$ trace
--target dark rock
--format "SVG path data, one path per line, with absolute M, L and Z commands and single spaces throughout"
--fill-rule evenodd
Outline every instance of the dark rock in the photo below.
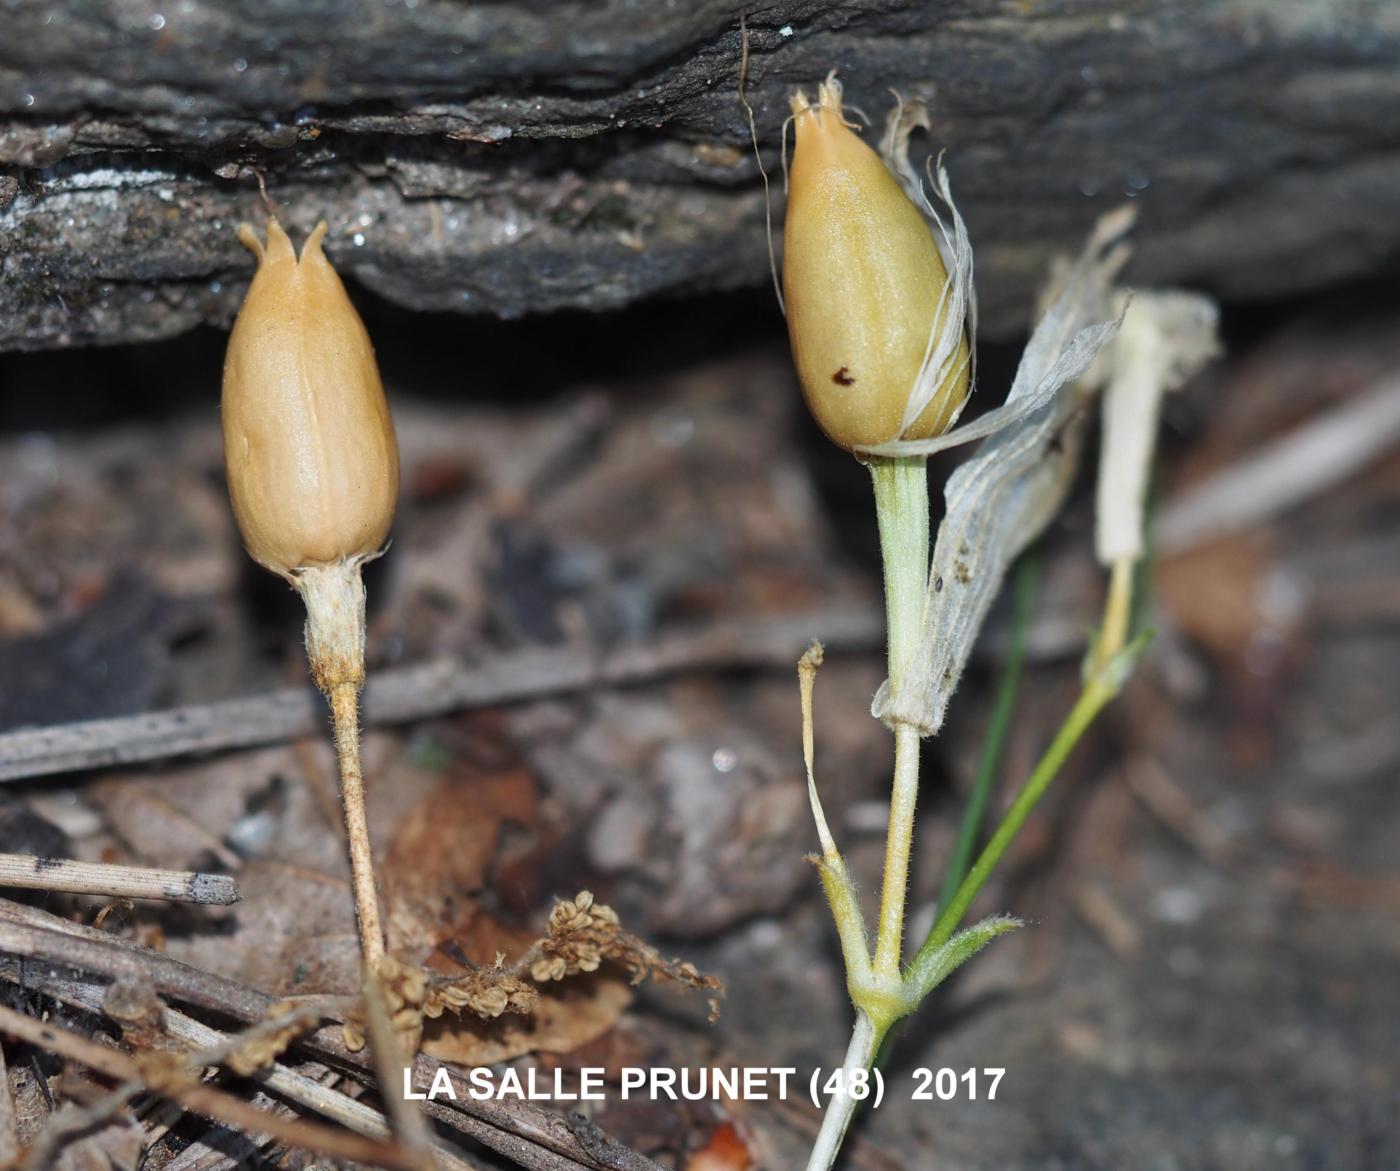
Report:
M 724 0 L 450 4 L 437 0 L 130 0 L 108 5 L 10 0 L 0 15 L 0 348 L 33 348 L 148 339 L 231 318 L 251 266 L 231 227 L 262 214 L 255 171 L 296 231 L 329 219 L 333 260 L 374 292 L 411 307 L 513 315 L 568 306 L 606 309 L 646 296 L 758 284 L 768 279 L 761 190 L 736 89 L 744 5 Z M 788 91 L 839 68 L 851 101 L 879 119 L 891 88 L 934 99 L 938 134 L 976 243 L 985 322 L 996 332 L 1019 327 L 1049 253 L 1073 247 L 1095 215 L 1127 195 L 1144 202 L 1136 281 L 1197 283 L 1229 298 L 1301 291 L 1374 268 L 1400 245 L 1394 198 L 1400 187 L 1400 16 L 1394 6 L 1336 4 L 1335 0 L 1216 0 L 1212 4 L 1077 0 L 879 2 L 778 0 L 751 13 L 750 91 L 766 156 L 775 166 Z

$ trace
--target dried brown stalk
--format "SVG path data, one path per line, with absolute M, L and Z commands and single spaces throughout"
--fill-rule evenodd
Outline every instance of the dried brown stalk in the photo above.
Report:
M 262 1111 L 229 1094 L 198 1082 L 196 1073 L 184 1063 L 172 1060 L 143 1062 L 51 1023 L 42 1022 L 5 1006 L 0 1006 L 0 1032 L 84 1065 L 105 1076 L 123 1082 L 136 1083 L 214 1121 L 257 1134 L 265 1134 L 285 1144 L 336 1158 L 405 1171 L 421 1171 L 417 1156 L 399 1144 L 372 1139 L 344 1130 L 296 1119 L 288 1120 Z
M 277 1012 L 274 999 L 238 982 L 190 966 L 140 946 L 55 917 L 41 910 L 0 899 L 0 952 L 114 979 L 130 977 L 142 980 L 159 994 L 251 1023 L 262 1021 Z M 590 1133 L 587 1144 L 564 1118 L 527 1102 L 471 1099 L 467 1082 L 449 1067 L 420 1053 L 412 1063 L 412 1078 L 416 1086 L 431 1086 L 440 1070 L 446 1070 L 457 1099 L 424 1103 L 430 1115 L 531 1171 L 661 1171 L 653 1161 L 606 1139 L 606 1159 L 600 1158 L 601 1140 Z M 329 1025 L 301 1039 L 297 1047 L 363 1078 L 370 1065 L 368 1055 L 347 1050 L 340 1025 Z M 25 982 L 33 987 L 48 988 L 59 976 L 25 967 Z
M 238 900 L 236 881 L 232 876 L 131 866 L 102 864 L 30 855 L 0 854 L 0 887 L 7 887 L 99 895 L 115 898 L 139 898 L 189 902 L 210 905 L 230 905 Z
M 471 663 L 452 658 L 379 672 L 365 687 L 364 717 L 368 726 L 394 724 L 466 709 L 495 706 L 602 687 L 626 685 L 690 671 L 765 666 L 787 670 L 817 630 L 832 652 L 868 649 L 880 644 L 883 618 L 875 608 L 847 606 L 778 617 L 719 623 L 604 653 L 590 648 L 532 649 L 499 655 L 485 662 Z M 0 783 L 77 770 L 176 758 L 185 755 L 285 742 L 318 733 L 322 717 L 306 688 L 294 688 L 265 695 L 127 716 L 0 733 Z

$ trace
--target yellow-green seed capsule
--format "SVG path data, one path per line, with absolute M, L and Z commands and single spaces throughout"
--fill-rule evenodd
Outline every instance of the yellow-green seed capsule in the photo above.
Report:
M 839 446 L 848 450 L 898 439 L 921 439 L 939 435 L 952 423 L 969 390 L 965 337 L 956 363 L 917 420 L 901 434 L 901 424 L 935 330 L 943 324 L 940 304 L 949 278 L 928 224 L 882 160 L 843 121 L 840 86 L 832 79 L 821 86 L 815 108 L 801 92 L 792 101 L 796 141 L 789 177 L 782 269 L 786 313 L 794 361 L 807 404 L 823 431 Z
M 258 257 L 258 268 L 231 333 L 224 367 L 222 418 L 229 489 L 238 526 L 252 558 L 287 578 L 308 567 L 365 559 L 384 546 L 396 504 L 400 468 L 396 438 L 369 337 L 341 282 L 321 249 L 326 223 L 316 226 L 299 257 L 276 219 L 269 221 L 266 249 L 247 224 L 239 227 L 239 238 Z

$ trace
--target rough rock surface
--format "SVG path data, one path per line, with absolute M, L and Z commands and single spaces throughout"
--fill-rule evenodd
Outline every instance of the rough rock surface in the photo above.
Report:
M 414 308 L 512 315 L 564 307 L 608 308 L 650 295 L 758 284 L 767 278 L 761 190 L 736 92 L 744 5 L 728 0 L 592 0 L 471 4 L 432 0 L 52 0 L 9 0 L 0 7 L 0 348 L 36 348 L 147 339 L 230 318 L 251 266 L 230 229 L 261 211 L 256 172 L 294 229 L 328 218 L 333 259 L 375 293 Z M 935 99 L 938 134 L 976 243 L 985 321 L 996 331 L 1019 325 L 1048 253 L 1072 246 L 1095 215 L 1127 194 L 1145 203 L 1137 280 L 1199 283 L 1226 297 L 1272 296 L 1374 269 L 1400 246 L 1400 7 L 1371 0 L 782 0 L 750 9 L 750 91 L 766 156 L 775 164 L 787 92 L 839 67 L 851 100 L 879 118 L 890 88 Z

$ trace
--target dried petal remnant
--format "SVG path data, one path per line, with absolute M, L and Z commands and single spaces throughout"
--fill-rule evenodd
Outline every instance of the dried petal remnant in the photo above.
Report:
M 222 415 L 229 489 L 238 526 L 251 556 L 263 566 L 286 577 L 307 566 L 372 556 L 386 541 L 396 502 L 399 474 L 395 435 L 369 337 L 340 280 L 321 249 L 327 226 L 322 221 L 306 241 L 299 261 L 281 225 L 271 219 L 265 248 L 248 225 L 239 226 L 239 238 L 258 257 L 258 268 L 234 326 L 225 360 Z
M 842 448 L 937 436 L 950 425 L 969 390 L 965 338 L 960 360 L 913 425 L 901 434 L 903 415 L 947 306 L 948 274 L 926 220 L 882 160 L 843 122 L 840 84 L 832 79 L 822 85 L 815 108 L 800 92 L 793 100 L 796 143 L 791 170 L 784 234 L 783 285 L 794 361 L 808 406 L 826 434 Z

